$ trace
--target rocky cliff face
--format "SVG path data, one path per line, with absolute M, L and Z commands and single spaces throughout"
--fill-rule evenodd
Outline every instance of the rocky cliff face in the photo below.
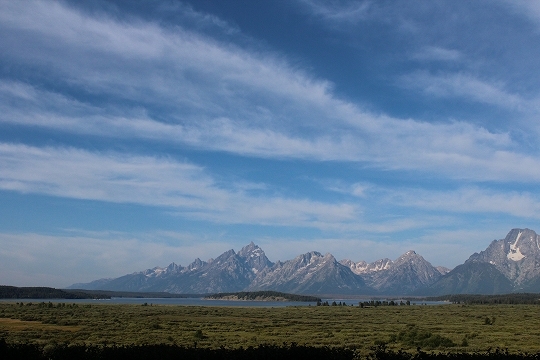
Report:
M 238 256 L 243 259 L 248 265 L 251 269 L 254 274 L 256 274 L 261 271 L 274 265 L 266 256 L 263 250 L 252 242 L 243 248 L 238 252 Z
M 372 274 L 380 271 L 387 270 L 391 266 L 393 262 L 389 258 L 384 258 L 371 263 L 368 263 L 364 261 L 354 262 L 348 259 L 341 260 L 340 263 L 350 268 L 352 272 L 358 275 Z
M 445 275 L 424 292 L 439 295 L 454 293 L 464 293 L 497 294 L 511 292 L 540 292 L 540 237 L 531 229 L 512 229 L 504 239 L 494 240 L 486 250 L 473 254 L 464 264 L 457 267 Z
M 480 262 L 489 263 L 493 265 L 503 274 L 516 285 L 520 285 L 537 277 L 540 275 L 540 236 L 530 229 L 513 229 L 508 234 L 505 239 L 495 240 L 482 252 L 473 254 L 466 262 Z

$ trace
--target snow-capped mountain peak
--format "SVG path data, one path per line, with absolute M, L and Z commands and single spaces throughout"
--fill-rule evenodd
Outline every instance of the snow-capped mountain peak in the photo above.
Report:
M 254 274 L 256 274 L 262 270 L 270 267 L 274 265 L 266 256 L 263 250 L 258 246 L 252 242 L 244 247 L 238 252 L 238 256 L 244 259 L 250 267 Z

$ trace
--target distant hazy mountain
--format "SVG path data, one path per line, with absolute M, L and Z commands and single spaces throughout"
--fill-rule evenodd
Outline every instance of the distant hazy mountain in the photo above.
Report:
M 105 284 L 107 284 L 113 280 L 112 278 L 104 278 L 96 280 L 95 280 L 89 283 L 76 283 L 68 287 L 68 289 L 77 289 L 96 290 L 101 289 L 107 285 Z
M 474 254 L 463 264 L 452 270 L 434 266 L 412 250 L 407 252 L 394 261 L 387 258 L 370 263 L 363 261 L 356 262 L 346 259 L 339 262 L 329 253 L 325 255 L 313 251 L 284 262 L 279 261 L 274 264 L 266 256 L 263 250 L 252 242 L 237 253 L 232 249 L 215 258 L 205 261 L 198 259 L 186 267 L 173 263 L 165 268 L 158 267 L 112 279 L 102 279 L 84 284 L 73 284 L 70 288 L 97 290 L 164 292 L 177 293 L 207 293 L 266 290 L 305 294 L 407 295 L 435 295 L 471 293 L 478 294 L 495 294 L 515 291 L 540 292 L 540 238 L 534 231 L 527 229 L 512 229 L 505 239 L 493 241 L 486 250 Z

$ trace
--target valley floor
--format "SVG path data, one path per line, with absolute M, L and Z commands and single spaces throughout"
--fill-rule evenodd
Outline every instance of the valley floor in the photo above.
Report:
M 540 351 L 540 305 L 468 305 L 369 307 L 349 306 L 339 307 L 291 307 L 277 308 L 113 305 L 32 303 L 14 303 L 0 303 L 0 335 L 7 343 L 64 344 L 90 345 L 171 344 L 209 348 L 235 348 L 271 344 L 295 343 L 308 346 L 333 346 L 353 348 L 366 355 L 375 345 L 386 344 L 389 349 L 415 351 L 418 346 L 425 350 L 465 352 L 484 351 L 489 348 L 507 349 L 511 352 L 524 352 L 535 353 Z

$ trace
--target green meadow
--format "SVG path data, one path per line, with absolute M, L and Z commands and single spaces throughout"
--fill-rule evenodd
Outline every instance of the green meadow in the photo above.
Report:
M 113 345 L 172 344 L 212 348 L 244 348 L 261 344 L 278 345 L 294 343 L 309 346 L 330 346 L 355 348 L 361 353 L 368 353 L 375 345 L 386 344 L 389 349 L 414 351 L 419 347 L 425 350 L 452 352 L 473 352 L 496 348 L 507 349 L 511 352 L 540 352 L 540 305 L 454 305 L 425 306 L 421 305 L 372 307 L 346 306 L 324 306 L 268 308 L 248 307 L 167 306 L 29 303 L 0 303 L 0 337 L 11 343 L 98 345 Z

